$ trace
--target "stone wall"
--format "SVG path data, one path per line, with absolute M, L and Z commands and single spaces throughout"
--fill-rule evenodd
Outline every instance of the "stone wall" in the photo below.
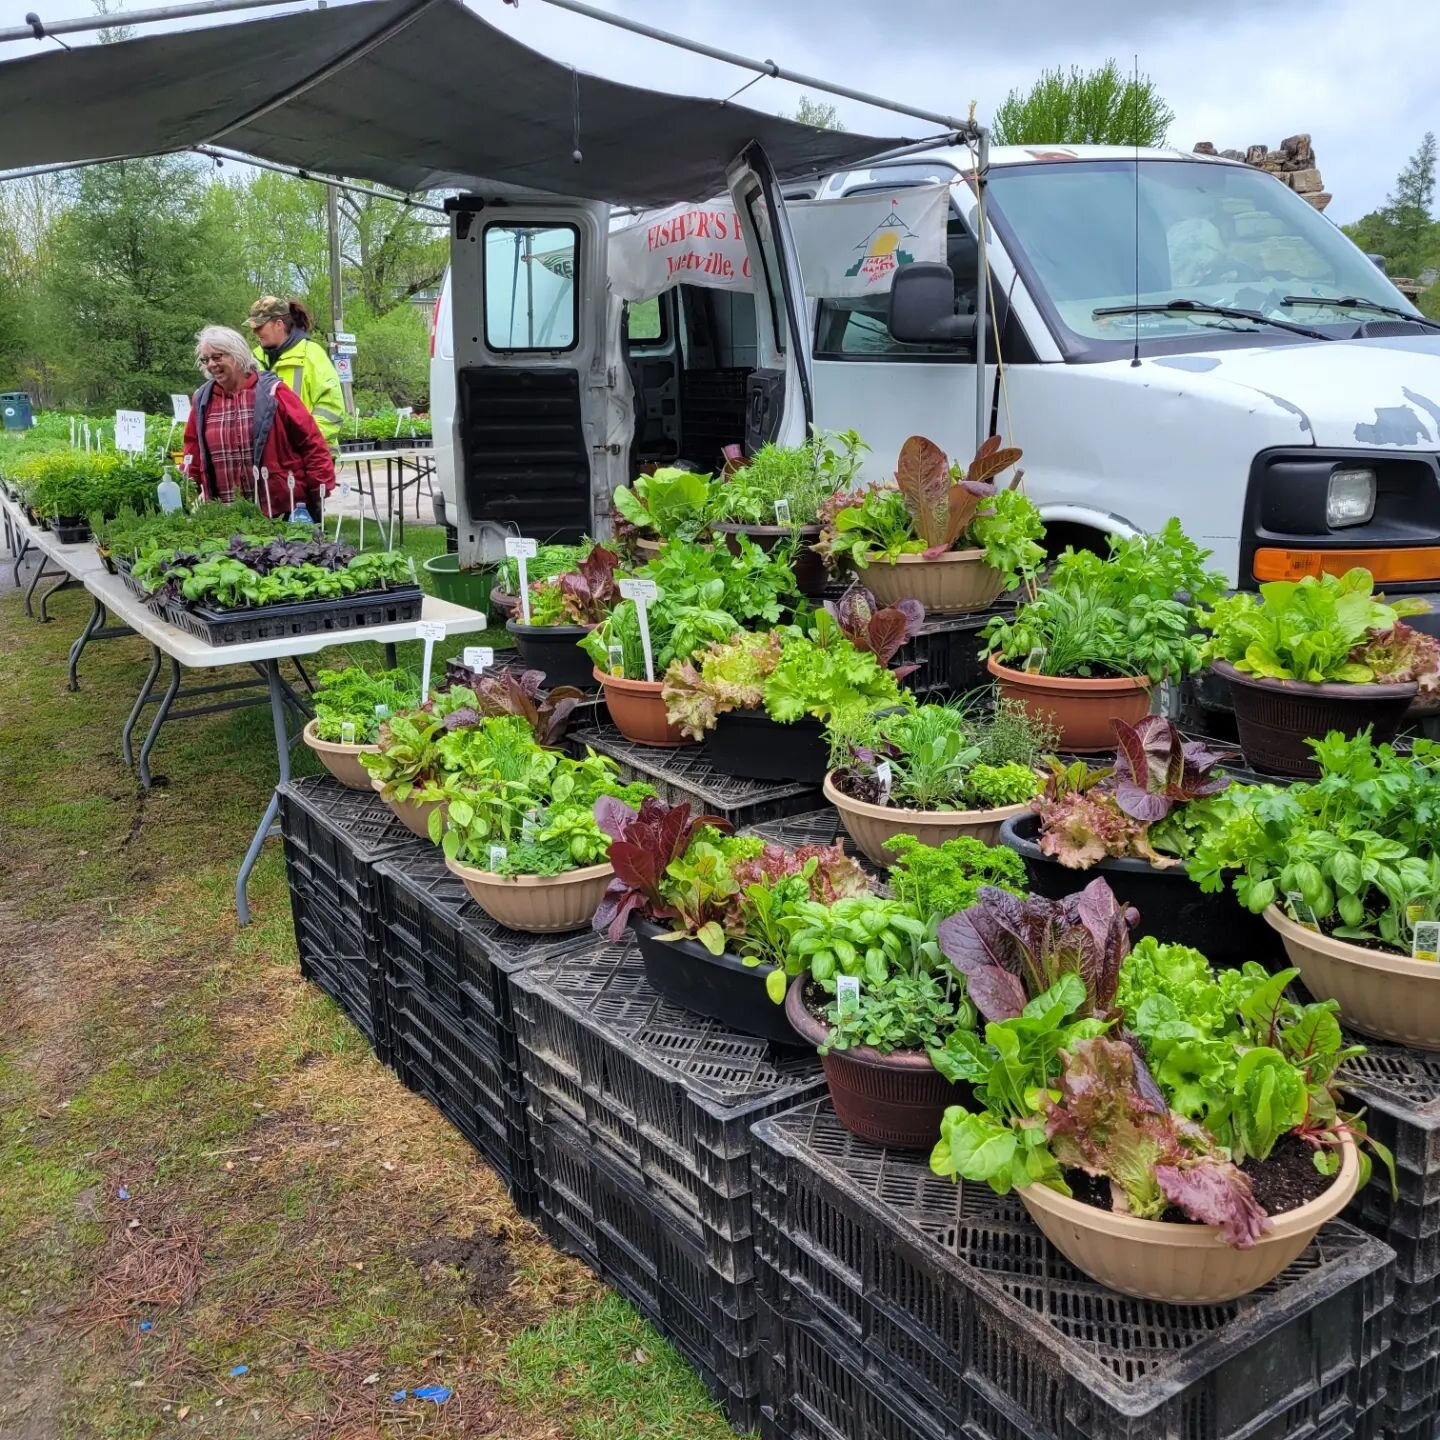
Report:
M 1274 175 L 1319 211 L 1323 211 L 1332 199 L 1332 195 L 1324 190 L 1322 178 L 1317 167 L 1310 135 L 1301 133 L 1281 141 L 1279 149 L 1271 150 L 1262 144 L 1249 146 L 1245 151 L 1230 149 L 1219 152 L 1211 141 L 1201 141 L 1193 147 L 1194 153 L 1221 157 L 1246 163 Z

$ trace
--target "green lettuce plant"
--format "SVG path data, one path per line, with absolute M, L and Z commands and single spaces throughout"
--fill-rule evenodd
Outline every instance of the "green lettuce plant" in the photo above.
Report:
M 652 474 L 638 476 L 630 486 L 618 486 L 612 497 L 614 508 L 625 521 L 650 537 L 673 541 L 694 542 L 706 528 L 711 476 L 672 467 L 662 467 Z
M 317 684 L 313 698 L 316 723 L 316 736 L 322 741 L 340 743 L 346 740 L 345 726 L 354 727 L 348 739 L 357 744 L 374 744 L 381 727 L 392 715 L 416 707 L 420 700 L 418 679 L 407 671 L 398 669 L 372 674 L 358 666 L 351 666 L 342 671 L 320 670 L 316 675 Z

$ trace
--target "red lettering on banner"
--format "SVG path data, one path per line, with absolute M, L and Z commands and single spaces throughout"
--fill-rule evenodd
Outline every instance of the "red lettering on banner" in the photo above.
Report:
M 710 239 L 710 234 L 709 217 L 703 212 L 699 212 L 697 216 L 697 221 L 696 234 L 697 238 Z

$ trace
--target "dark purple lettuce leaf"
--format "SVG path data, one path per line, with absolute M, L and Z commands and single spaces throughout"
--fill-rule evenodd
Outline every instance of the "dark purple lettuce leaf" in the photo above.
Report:
M 1116 720 L 1117 750 L 1114 768 L 1115 800 L 1124 813 L 1148 825 L 1165 818 L 1176 805 L 1220 793 L 1229 783 L 1228 777 L 1211 773 L 1231 753 L 1212 749 L 1199 742 L 1186 742 L 1174 724 L 1164 716 L 1147 716 L 1134 726 Z

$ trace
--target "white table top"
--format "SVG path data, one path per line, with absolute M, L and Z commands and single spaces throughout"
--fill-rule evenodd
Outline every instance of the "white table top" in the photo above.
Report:
M 148 605 L 132 593 L 119 577 L 100 570 L 83 577 L 87 590 L 104 604 L 112 615 L 183 666 L 198 669 L 273 660 L 315 653 L 328 648 L 366 642 L 393 643 L 416 639 L 416 621 L 215 647 L 161 620 Z M 489 622 L 486 614 L 427 595 L 423 600 L 421 620 L 445 622 L 448 636 L 483 631 Z
M 411 460 L 423 457 L 433 459 L 434 453 L 433 447 L 422 447 L 377 451 L 340 453 L 336 458 L 336 464 L 346 464 L 370 462 L 389 459 L 400 459 Z
M 86 541 L 75 544 L 61 544 L 52 532 L 39 528 L 29 522 L 20 506 L 7 497 L 0 496 L 0 502 L 9 513 L 14 523 L 34 547 L 42 552 L 53 564 L 66 571 L 74 578 L 83 580 L 88 574 L 102 570 L 102 563 L 92 541 Z

